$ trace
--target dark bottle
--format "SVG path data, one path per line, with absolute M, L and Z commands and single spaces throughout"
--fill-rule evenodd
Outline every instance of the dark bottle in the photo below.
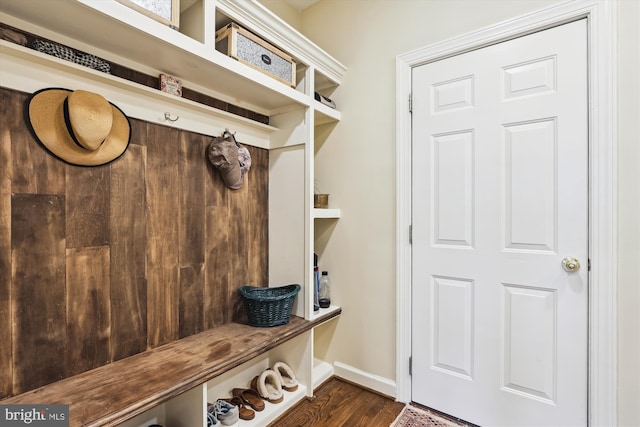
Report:
M 330 295 L 330 280 L 327 271 L 323 271 L 320 279 L 319 290 L 319 304 L 321 308 L 326 308 L 330 307 L 331 302 Z
M 319 292 L 320 274 L 318 264 L 318 255 L 314 252 L 314 276 L 313 278 L 314 282 L 313 287 L 314 285 L 314 312 L 318 312 L 320 308 L 318 299 L 319 297 Z

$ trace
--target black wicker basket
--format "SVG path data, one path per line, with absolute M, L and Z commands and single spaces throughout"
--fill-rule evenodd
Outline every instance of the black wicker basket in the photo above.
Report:
M 238 290 L 243 299 L 250 325 L 258 327 L 269 327 L 288 324 L 290 320 L 290 316 L 295 298 L 301 288 L 299 284 L 292 284 L 279 287 L 265 287 L 243 286 Z

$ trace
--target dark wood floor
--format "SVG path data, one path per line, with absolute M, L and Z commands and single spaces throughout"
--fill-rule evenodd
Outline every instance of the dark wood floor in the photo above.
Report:
M 342 426 L 355 427 L 389 427 L 405 405 L 389 398 L 362 388 L 334 377 L 323 384 L 316 390 L 314 398 L 303 400 L 284 415 L 268 426 L 271 427 L 338 427 Z

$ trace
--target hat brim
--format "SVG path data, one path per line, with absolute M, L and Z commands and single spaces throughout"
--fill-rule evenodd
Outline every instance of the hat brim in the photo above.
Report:
M 131 133 L 129 119 L 120 109 L 111 103 L 113 114 L 113 122 L 110 132 L 100 147 L 93 151 L 82 148 L 74 141 L 67 128 L 64 116 L 64 101 L 72 91 L 67 89 L 55 88 L 47 88 L 34 93 L 28 101 L 28 117 L 31 128 L 39 142 L 55 156 L 68 163 L 81 166 L 95 166 L 107 164 L 119 158 L 126 150 L 130 142 Z

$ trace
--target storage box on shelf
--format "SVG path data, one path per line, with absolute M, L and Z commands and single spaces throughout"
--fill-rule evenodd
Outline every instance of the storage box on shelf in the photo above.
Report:
M 151 75 L 169 74 L 181 80 L 184 86 L 269 116 L 270 125 L 253 122 L 222 111 L 109 75 L 68 63 L 4 41 L 0 41 L 2 85 L 30 93 L 44 86 L 38 72 L 48 72 L 47 85 L 95 89 L 123 108 L 129 116 L 207 134 L 218 134 L 226 127 L 240 131 L 246 144 L 270 149 L 269 194 L 269 230 L 270 238 L 269 274 L 272 287 L 294 282 L 302 285 L 290 323 L 275 330 L 231 324 L 126 359 L 10 399 L 11 403 L 26 402 L 35 398 L 52 403 L 71 403 L 71 425 L 117 425 L 126 421 L 125 427 L 136 427 L 150 420 L 177 426 L 205 426 L 206 401 L 224 392 L 225 384 L 246 382 L 251 374 L 281 359 L 293 366 L 302 386 L 283 406 L 274 405 L 270 414 L 247 425 L 264 425 L 305 395 L 311 395 L 319 380 L 331 375 L 331 365 L 320 361 L 314 364 L 314 327 L 340 315 L 340 307 L 331 307 L 317 314 L 313 312 L 312 260 L 315 218 L 339 218 L 340 211 L 332 208 L 318 214 L 313 208 L 313 167 L 315 128 L 336 123 L 341 119 L 340 111 L 314 100 L 316 90 L 329 98 L 341 82 L 346 70 L 341 64 L 255 1 L 241 0 L 181 0 L 180 27 L 177 31 L 114 0 L 66 0 L 43 2 L 33 9 L 28 2 L 0 0 L 0 21 Z M 296 58 L 296 72 L 292 87 L 215 50 L 215 30 L 231 22 L 236 22 Z M 162 118 L 167 109 L 181 119 L 174 123 L 164 122 Z
M 216 49 L 221 52 L 249 66 L 267 74 L 280 81 L 295 88 L 296 82 L 296 64 L 292 57 L 248 31 L 234 23 L 231 23 L 216 31 Z

